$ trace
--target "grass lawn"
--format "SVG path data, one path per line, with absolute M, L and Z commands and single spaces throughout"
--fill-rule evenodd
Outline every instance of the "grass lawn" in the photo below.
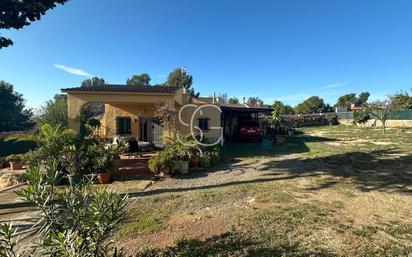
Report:
M 129 217 L 114 238 L 127 252 L 145 256 L 407 256 L 412 253 L 412 129 L 389 129 L 385 135 L 377 129 L 336 126 L 326 126 L 303 129 L 303 134 L 289 138 L 285 145 L 274 145 L 269 142 L 258 144 L 227 144 L 224 149 L 225 157 L 221 164 L 209 171 L 193 172 L 185 177 L 178 177 L 158 182 L 150 187 L 145 196 L 133 199 L 129 207 Z

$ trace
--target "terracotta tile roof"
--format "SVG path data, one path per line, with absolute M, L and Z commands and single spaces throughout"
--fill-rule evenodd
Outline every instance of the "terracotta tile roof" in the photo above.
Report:
M 179 88 L 168 86 L 157 86 L 159 85 L 151 86 L 134 86 L 124 85 L 104 84 L 106 85 L 87 87 L 83 87 L 65 88 L 60 90 L 63 92 L 79 92 L 77 91 L 86 92 L 120 92 L 141 93 L 157 93 L 172 94 L 176 93 L 179 89 Z

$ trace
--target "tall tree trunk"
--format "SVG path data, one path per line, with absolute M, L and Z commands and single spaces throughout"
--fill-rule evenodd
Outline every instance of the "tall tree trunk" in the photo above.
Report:
M 385 125 L 386 121 L 382 121 L 383 132 L 385 135 L 386 131 L 386 123 Z

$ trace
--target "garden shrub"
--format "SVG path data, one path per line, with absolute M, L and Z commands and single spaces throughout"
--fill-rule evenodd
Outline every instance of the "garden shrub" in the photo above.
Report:
M 44 172 L 39 166 L 31 167 L 27 170 L 28 187 L 16 193 L 21 197 L 37 206 L 41 212 L 41 217 L 35 225 L 40 236 L 37 248 L 32 249 L 42 256 L 65 256 L 105 257 L 112 253 L 112 256 L 122 256 L 107 239 L 118 227 L 126 215 L 126 197 L 122 197 L 113 191 L 106 189 L 99 190 L 93 189 L 91 183 L 57 190 L 53 183 L 58 175 L 57 162 L 47 160 Z M 0 227 L 0 256 L 22 256 L 22 252 L 18 251 L 15 233 L 11 226 L 7 224 Z

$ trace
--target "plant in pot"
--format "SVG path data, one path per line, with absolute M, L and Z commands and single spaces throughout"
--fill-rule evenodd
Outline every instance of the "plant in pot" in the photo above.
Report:
M 201 167 L 208 168 L 212 167 L 211 166 L 211 159 L 210 152 L 208 152 L 202 156 L 201 161 Z
M 148 164 L 149 164 L 149 169 L 156 174 L 166 175 L 170 175 L 172 173 L 172 169 L 174 165 L 176 162 L 176 153 L 174 149 L 166 147 L 164 150 L 160 151 L 155 155 L 151 157 Z
M 215 164 L 220 162 L 221 158 L 221 150 L 219 146 L 214 146 L 214 148 L 213 146 L 209 152 L 209 155 L 211 159 L 211 164 Z
M 18 154 L 13 154 L 6 157 L 6 161 L 9 162 L 11 171 L 12 170 L 18 170 L 23 169 L 23 165 L 24 165 L 22 162 L 22 155 Z
M 83 179 L 84 170 L 88 163 L 87 157 L 85 159 L 81 148 L 80 150 L 74 143 L 73 145 L 65 146 L 62 152 L 61 161 L 63 166 L 67 172 L 70 185 L 74 186 L 82 183 Z
M 284 107 L 283 103 L 279 101 L 275 101 L 273 105 L 273 108 L 271 120 L 270 121 L 272 129 L 273 127 L 274 133 L 273 138 L 273 142 L 277 144 L 283 144 L 285 141 L 285 136 L 283 132 L 282 134 L 283 129 L 282 124 L 282 119 L 281 115 L 284 111 Z
M 198 152 L 194 152 L 191 156 L 190 160 L 189 161 L 189 167 L 198 167 L 200 166 L 201 158 L 200 154 Z
M 172 147 L 176 148 L 178 164 L 177 167 L 181 172 L 185 174 L 189 172 L 189 167 L 198 167 L 200 162 L 199 150 L 202 146 L 198 144 L 197 140 L 193 140 L 191 135 L 185 136 L 178 134 L 177 133 L 175 138 L 169 140 L 167 144 Z
M 172 146 L 170 147 L 174 147 L 176 152 L 177 160 L 175 167 L 175 170 L 178 170 L 180 173 L 185 174 L 189 173 L 189 162 L 193 154 L 195 143 L 187 137 L 181 137 L 177 135 L 175 140 L 171 141 Z
M 181 151 L 177 153 L 177 160 L 175 165 L 174 170 L 176 170 L 183 174 L 188 174 L 189 172 L 189 163 L 190 157 L 191 155 L 189 151 Z
M 98 158 L 96 161 L 96 167 L 97 177 L 99 181 L 100 184 L 106 184 L 110 182 L 111 182 L 113 173 L 113 161 L 110 157 L 104 156 L 105 157 Z
M 93 173 L 97 173 L 97 177 L 100 184 L 105 184 L 109 183 L 112 179 L 113 171 L 113 161 L 115 154 L 109 149 L 105 149 L 102 145 L 98 144 L 94 145 L 90 145 L 88 151 L 90 156 L 93 156 L 93 169 L 94 167 Z
M 122 140 L 115 144 L 111 144 L 107 146 L 106 145 L 106 150 L 109 151 L 112 156 L 113 165 L 112 166 L 113 172 L 115 172 L 115 173 L 119 171 L 121 166 L 121 154 L 122 154 L 126 153 L 129 149 L 129 145 L 126 140 Z

